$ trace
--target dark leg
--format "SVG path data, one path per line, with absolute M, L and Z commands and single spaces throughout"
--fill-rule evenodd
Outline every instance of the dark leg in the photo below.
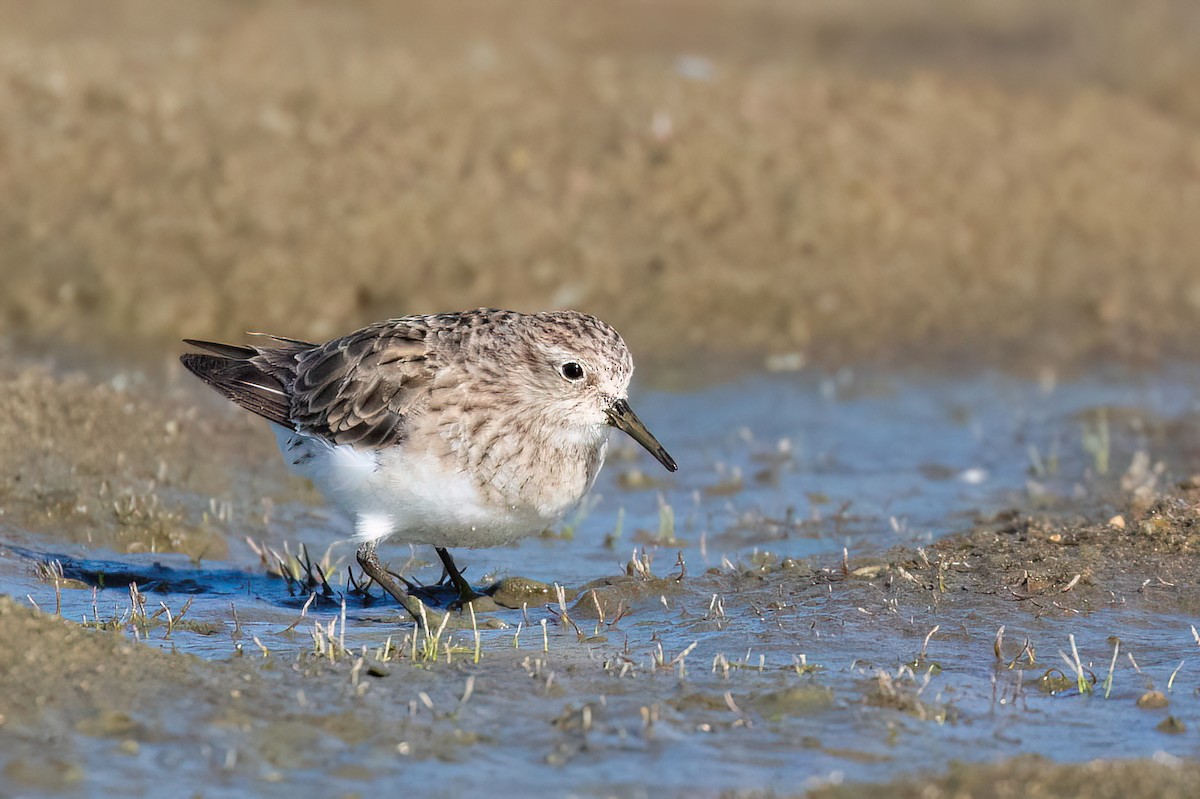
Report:
M 464 605 L 481 596 L 481 594 L 475 592 L 469 583 L 463 576 L 448 551 L 442 547 L 434 547 L 452 583 L 459 593 L 459 604 Z
M 436 628 L 440 622 L 440 615 L 424 607 L 420 600 L 414 597 L 398 584 L 394 577 L 384 569 L 377 556 L 374 542 L 367 542 L 362 545 L 357 552 L 358 563 L 365 573 L 396 599 L 419 624 L 429 624 Z

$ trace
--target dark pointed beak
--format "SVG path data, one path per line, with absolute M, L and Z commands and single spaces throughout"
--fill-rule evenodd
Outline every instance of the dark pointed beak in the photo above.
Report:
M 640 444 L 649 452 L 667 469 L 672 472 L 677 471 L 677 464 L 641 421 L 633 411 L 626 400 L 622 399 L 616 401 L 607 413 L 610 424 L 627 434 Z

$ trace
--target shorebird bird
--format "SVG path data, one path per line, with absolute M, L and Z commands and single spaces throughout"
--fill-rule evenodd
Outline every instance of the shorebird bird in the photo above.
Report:
M 208 352 L 181 355 L 182 364 L 216 391 L 269 422 L 289 468 L 313 481 L 329 502 L 353 517 L 359 566 L 419 620 L 422 606 L 379 563 L 375 545 L 384 538 L 434 546 L 463 603 L 476 596 L 445 548 L 496 546 L 541 531 L 558 520 L 590 490 L 604 461 L 611 426 L 626 432 L 671 472 L 678 466 L 632 410 L 626 397 L 633 368 L 632 356 L 617 331 L 592 315 L 571 311 L 524 314 L 492 309 L 410 316 L 378 322 L 320 345 L 273 335 L 265 346 L 242 346 L 187 339 L 186 343 Z

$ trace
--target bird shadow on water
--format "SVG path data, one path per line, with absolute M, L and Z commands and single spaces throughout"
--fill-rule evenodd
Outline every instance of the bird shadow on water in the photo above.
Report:
M 361 572 L 330 562 L 327 557 L 317 562 L 302 545 L 298 552 L 285 555 L 264 548 L 260 550 L 262 570 L 216 565 L 206 566 L 184 555 L 164 553 L 147 562 L 145 556 L 117 557 L 83 557 L 56 550 L 0 543 L 19 573 L 0 576 L 6 593 L 26 593 L 35 605 L 34 594 L 46 595 L 33 589 L 36 583 L 53 586 L 54 608 L 43 607 L 67 618 L 83 618 L 88 624 L 119 627 L 121 621 L 145 615 L 145 607 L 158 608 L 153 614 L 170 617 L 170 608 L 186 608 L 193 616 L 224 617 L 238 627 L 254 619 L 278 624 L 278 613 L 300 614 L 293 627 L 310 611 L 336 614 L 344 608 L 360 623 L 407 624 L 414 622 L 397 603 Z M 528 579 L 510 577 L 480 587 L 482 605 L 475 603 L 488 616 L 523 613 L 524 608 L 551 600 L 552 588 Z M 456 611 L 457 590 L 444 579 L 426 586 L 392 571 L 433 612 Z M 120 597 L 115 608 L 103 612 L 100 607 L 104 595 Z M 184 629 L 205 634 L 219 631 L 211 625 L 184 625 Z M 508 626 L 498 619 L 486 626 Z M 564 595 L 574 598 L 577 592 L 567 589 Z M 414 566 L 411 559 L 400 568 Z
M 10 567 L 0 577 L 4 593 L 26 596 L 33 606 L 91 627 L 125 631 L 135 638 L 168 638 L 172 647 L 211 659 L 237 654 L 244 642 L 275 639 L 309 629 L 325 620 L 351 617 L 370 639 L 369 628 L 388 630 L 411 627 L 413 619 L 377 586 L 348 572 L 343 576 L 311 560 L 304 549 L 274 564 L 264 558 L 262 570 L 217 564 L 203 565 L 183 555 L 164 553 L 149 557 L 80 557 L 60 550 L 0 543 Z M 448 606 L 457 593 L 449 586 L 420 587 L 422 600 L 435 612 Z
M 9 545 L 6 549 L 31 564 L 35 574 L 49 582 L 59 580 L 71 588 L 118 589 L 126 590 L 134 584 L 142 594 L 164 595 L 177 594 L 224 598 L 249 596 L 284 607 L 302 607 L 314 593 L 318 601 L 332 606 L 341 603 L 342 593 L 335 591 L 323 578 L 305 577 L 314 581 L 306 592 L 298 590 L 302 582 L 293 577 L 265 572 L 259 573 L 233 568 L 205 567 L 192 561 L 188 566 L 165 565 L 160 557 L 149 563 L 99 558 L 81 558 L 61 552 L 41 551 Z

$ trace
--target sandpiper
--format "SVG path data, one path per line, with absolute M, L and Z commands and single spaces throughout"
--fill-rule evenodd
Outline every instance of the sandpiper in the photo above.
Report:
M 186 343 L 212 354 L 188 353 L 180 361 L 216 391 L 269 422 L 284 458 L 293 471 L 312 480 L 329 502 L 353 517 L 359 566 L 420 621 L 422 605 L 381 566 L 375 548 L 382 539 L 433 545 L 463 602 L 476 596 L 445 548 L 498 546 L 545 529 L 578 503 L 592 487 L 605 457 L 610 426 L 626 432 L 671 472 L 678 466 L 631 409 L 626 397 L 634 362 L 618 331 L 593 316 L 573 311 L 526 314 L 492 308 L 460 312 L 409 316 L 382 321 L 320 345 L 273 335 L 266 346 L 242 346 L 187 339 Z

